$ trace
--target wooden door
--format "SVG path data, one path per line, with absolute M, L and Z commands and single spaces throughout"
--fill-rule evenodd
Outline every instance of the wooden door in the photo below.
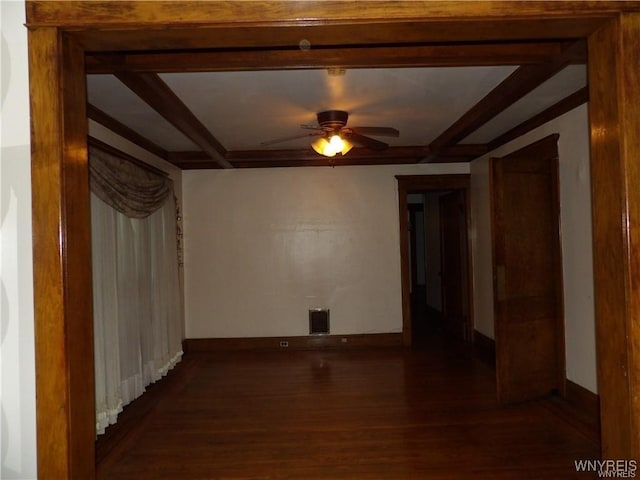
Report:
M 564 331 L 559 213 L 557 135 L 552 135 L 505 157 L 492 159 L 493 262 L 494 276 L 494 310 L 497 384 L 498 398 L 502 403 L 518 402 L 541 397 L 555 390 L 564 393 L 565 375 Z
M 468 308 L 468 276 L 466 222 L 466 208 L 464 192 L 460 190 L 442 195 L 440 199 L 441 261 L 442 291 L 443 324 L 446 330 L 455 337 L 464 341 L 471 341 Z

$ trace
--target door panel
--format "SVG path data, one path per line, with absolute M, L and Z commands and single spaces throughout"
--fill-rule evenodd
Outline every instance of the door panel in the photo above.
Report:
M 503 403 L 523 401 L 543 396 L 554 390 L 564 391 L 564 331 L 562 297 L 562 282 L 559 217 L 557 137 L 555 134 L 505 157 L 492 159 L 492 182 L 494 277 L 494 311 L 498 399 Z

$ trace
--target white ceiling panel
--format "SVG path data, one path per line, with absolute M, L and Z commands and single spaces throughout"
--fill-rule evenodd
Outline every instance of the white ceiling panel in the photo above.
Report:
M 198 150 L 192 142 L 123 84 L 114 75 L 89 75 L 87 79 L 88 102 L 138 133 L 166 150 L 171 151 Z
M 162 74 L 162 78 L 227 150 L 250 150 L 266 148 L 260 142 L 306 133 L 298 126 L 302 124 L 316 124 L 316 112 L 332 109 L 346 110 L 350 114 L 348 126 L 389 126 L 400 130 L 400 138 L 380 138 L 391 145 L 424 145 L 430 142 L 512 72 L 516 66 L 499 67 L 409 68 L 385 69 L 351 69 L 341 76 L 330 76 L 327 70 L 254 71 Z M 308 138 L 275 144 L 266 149 L 302 148 L 309 145 Z

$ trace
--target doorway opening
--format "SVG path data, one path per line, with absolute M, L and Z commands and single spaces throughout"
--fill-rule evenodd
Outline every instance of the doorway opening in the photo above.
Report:
M 412 343 L 419 343 L 434 335 L 445 335 L 466 343 L 471 341 L 473 332 L 470 324 L 469 293 L 467 214 L 466 202 L 464 190 L 431 190 L 407 195 L 410 277 L 410 302 L 412 326 Z
M 469 174 L 455 175 L 397 176 L 399 197 L 403 315 L 403 338 L 405 345 L 420 343 L 436 335 L 445 335 L 463 342 L 471 342 L 473 337 L 471 253 L 468 233 L 469 225 Z

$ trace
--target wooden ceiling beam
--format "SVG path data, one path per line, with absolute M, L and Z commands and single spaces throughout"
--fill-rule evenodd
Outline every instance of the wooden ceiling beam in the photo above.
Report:
M 310 148 L 305 148 L 301 149 L 256 150 L 243 150 L 229 151 L 226 156 L 229 161 L 240 160 L 254 160 L 261 161 L 267 159 L 273 160 L 294 158 L 301 160 L 316 159 L 319 155 Z M 353 158 L 381 158 L 385 159 L 402 158 L 411 158 L 417 161 L 424 156 L 425 152 L 424 147 L 417 146 L 415 147 L 390 147 L 381 151 L 373 151 L 369 149 L 361 147 L 354 147 L 346 156 Z
M 519 137 L 536 128 L 589 101 L 589 95 L 588 86 L 583 88 L 566 97 L 555 104 L 511 129 L 488 143 L 489 152 L 505 144 L 514 139 Z
M 87 114 L 88 118 L 102 125 L 113 132 L 131 142 L 161 158 L 166 160 L 168 153 L 165 149 L 143 136 L 91 104 L 87 104 Z
M 542 19 L 533 25 L 530 20 L 516 18 L 507 22 L 495 20 L 461 22 L 449 21 L 430 21 L 401 23 L 359 23 L 346 26 L 337 24 L 322 24 L 289 27 L 263 26 L 252 28 L 218 28 L 214 27 L 190 28 L 166 28 L 155 30 L 148 35 L 142 36 L 132 28 L 123 27 L 103 30 L 92 29 L 80 31 L 72 30 L 68 34 L 81 43 L 87 45 L 90 52 L 161 50 L 201 49 L 245 47 L 272 49 L 284 46 L 297 47 L 302 39 L 308 40 L 312 46 L 329 46 L 352 45 L 356 42 L 360 45 L 394 45 L 418 43 L 479 42 L 500 42 L 527 41 L 533 38 L 541 40 L 574 39 L 582 38 L 601 26 L 606 18 L 595 16 L 588 16 L 579 20 L 555 19 Z M 65 1 L 70 5 L 78 2 Z
M 197 145 L 214 161 L 224 168 L 234 168 L 225 158 L 226 150 L 209 131 L 158 75 L 151 73 L 118 72 L 115 76 L 130 89 L 169 122 Z
M 293 166 L 358 165 L 399 164 L 410 164 L 417 163 L 428 152 L 425 147 L 415 146 L 413 147 L 392 147 L 380 152 L 373 152 L 367 149 L 356 147 L 343 157 L 322 157 L 308 148 L 300 149 L 256 150 L 240 150 L 227 152 L 226 159 L 236 168 L 288 167 Z M 196 151 L 168 152 L 167 161 L 183 169 L 199 169 L 218 168 L 204 152 Z M 488 146 L 483 144 L 454 145 L 442 151 L 440 158 L 442 162 L 468 162 L 488 152 Z
M 573 42 L 567 41 L 468 44 L 408 45 L 403 44 L 374 46 L 312 48 L 305 50 L 295 47 L 267 49 L 231 49 L 211 51 L 120 53 L 98 53 L 86 56 L 86 69 L 88 74 L 106 74 L 118 72 L 138 72 L 177 73 L 192 72 L 316 68 L 383 68 L 519 65 L 545 62 L 561 53 Z M 586 45 L 583 41 L 583 48 L 575 51 L 571 63 L 586 63 Z
M 369 157 L 370 158 L 358 157 L 351 157 L 347 155 L 343 157 L 323 157 L 316 155 L 316 158 L 304 159 L 292 157 L 288 159 L 236 160 L 232 161 L 234 168 L 267 168 L 284 167 L 345 166 L 380 165 L 401 164 L 417 164 L 417 159 L 401 158 L 392 159 Z M 184 170 L 207 169 L 216 169 L 220 167 L 211 161 L 186 161 L 174 162 L 175 165 Z
M 456 144 L 524 96 L 566 67 L 577 51 L 583 48 L 582 42 L 577 42 L 551 61 L 542 64 L 521 66 L 484 97 L 446 130 L 429 144 L 429 153 L 423 162 L 436 162 L 441 150 Z

